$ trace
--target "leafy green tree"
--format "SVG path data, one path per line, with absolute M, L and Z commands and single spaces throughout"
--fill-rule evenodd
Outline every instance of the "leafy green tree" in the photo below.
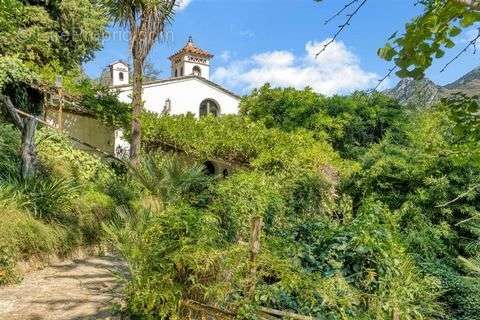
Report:
M 113 21 L 123 27 L 128 27 L 130 34 L 130 46 L 133 64 L 132 114 L 130 159 L 134 165 L 138 165 L 141 145 L 141 123 L 139 118 L 143 107 L 142 94 L 143 73 L 146 61 L 152 47 L 165 30 L 165 24 L 173 19 L 174 11 L 174 7 L 178 2 L 178 0 L 137 0 L 133 1 L 117 0 L 104 0 L 103 3 Z
M 431 66 L 433 59 L 443 57 L 446 49 L 452 49 L 455 45 L 453 38 L 459 35 L 464 30 L 473 26 L 480 21 L 480 2 L 473 0 L 425 0 L 420 2 L 426 7 L 423 15 L 415 18 L 406 25 L 404 34 L 398 36 L 396 33 L 391 36 L 389 42 L 378 53 L 380 57 L 388 61 L 393 61 L 398 68 L 396 75 L 403 78 L 408 77 L 419 79 L 423 77 L 427 68 Z M 468 46 L 460 52 L 460 54 L 465 52 L 468 47 L 473 46 L 479 37 L 471 41 Z M 459 58 L 458 54 L 454 59 Z
M 480 282 L 477 276 L 463 267 L 474 267 L 478 254 L 480 220 L 478 215 L 480 194 L 479 186 L 480 172 L 480 160 L 477 146 L 470 143 L 470 139 L 460 139 L 455 132 L 455 123 L 449 115 L 449 110 L 431 109 L 422 111 L 404 125 L 402 134 L 390 134 L 380 143 L 372 147 L 361 160 L 361 168 L 346 184 L 346 190 L 354 199 L 353 207 L 358 207 L 368 198 L 374 198 L 386 204 L 398 220 L 398 230 L 408 250 L 425 272 L 441 279 L 445 294 L 440 298 L 448 307 L 449 319 L 478 319 Z
M 419 79 L 423 77 L 425 72 L 431 65 L 434 58 L 438 59 L 444 56 L 446 50 L 455 47 L 453 39 L 466 29 L 476 25 L 480 22 L 480 2 L 476 0 L 422 0 L 413 2 L 417 5 L 421 4 L 424 8 L 424 12 L 407 23 L 403 33 L 396 32 L 390 36 L 386 45 L 378 51 L 378 55 L 385 60 L 394 62 L 395 66 L 389 70 L 388 76 L 395 71 L 397 76 L 404 78 L 408 77 Z M 322 53 L 350 25 L 353 18 L 367 5 L 368 0 L 353 0 L 348 2 L 327 21 L 327 23 L 333 20 L 349 9 L 351 10 L 346 16 L 345 22 L 340 25 L 338 30 L 318 54 Z M 445 65 L 444 69 L 457 59 L 471 47 L 474 47 L 480 36 L 480 31 L 478 36 L 470 41 L 454 58 Z M 320 2 L 325 0 L 314 0 Z
M 93 56 L 93 52 L 100 48 L 107 21 L 103 10 L 93 1 L 88 0 L 42 1 L 29 1 L 7 0 L 0 3 L 0 102 L 11 120 L 22 133 L 22 176 L 27 177 L 34 175 L 36 164 L 36 153 L 34 139 L 37 123 L 36 119 L 27 117 L 23 118 L 19 116 L 16 108 L 37 116 L 43 112 L 44 89 L 51 86 L 53 80 L 45 75 L 55 70 L 58 75 L 74 69 L 79 70 L 81 64 Z
M 455 124 L 454 132 L 459 139 L 474 146 L 478 145 L 480 138 L 480 106 L 479 97 L 477 96 L 470 97 L 460 93 L 447 98 L 443 99 L 442 103 L 447 109 L 448 107 L 450 117 Z
M 375 93 L 371 95 L 361 92 L 357 92 L 349 96 L 340 96 L 326 97 L 315 93 L 309 88 L 302 90 L 291 88 L 276 88 L 272 89 L 268 84 L 259 89 L 255 89 L 250 95 L 243 98 L 240 106 L 241 113 L 256 121 L 262 122 L 269 128 L 275 127 L 287 131 L 294 131 L 302 128 L 314 132 L 317 137 L 326 137 L 341 154 L 349 158 L 356 157 L 366 151 L 369 146 L 380 141 L 388 130 L 394 130 L 406 118 L 406 110 L 392 99 L 381 94 Z

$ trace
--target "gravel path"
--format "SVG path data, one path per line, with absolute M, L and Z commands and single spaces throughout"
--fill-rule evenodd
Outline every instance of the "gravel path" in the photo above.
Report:
M 54 264 L 47 268 L 27 274 L 22 282 L 18 285 L 0 288 L 0 319 L 25 320 L 76 320 L 99 319 L 120 319 L 112 315 L 111 310 L 112 304 L 120 301 L 120 286 L 113 272 L 125 272 L 125 265 L 118 259 L 109 255 L 102 257 L 94 257 L 80 260 L 76 260 Z

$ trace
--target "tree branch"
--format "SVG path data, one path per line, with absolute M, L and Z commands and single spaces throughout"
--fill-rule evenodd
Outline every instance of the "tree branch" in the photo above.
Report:
M 440 71 L 441 73 L 445 71 L 448 67 L 451 64 L 459 58 L 465 53 L 467 52 L 467 51 L 470 47 L 474 47 L 475 50 L 477 41 L 480 39 L 480 28 L 477 28 L 478 32 L 477 36 L 468 43 L 466 47 L 461 50 L 458 54 L 447 63 L 445 65 Z
M 348 14 L 347 15 L 347 19 L 344 24 L 340 25 L 338 30 L 337 31 L 333 36 L 323 47 L 315 56 L 316 58 L 327 49 L 327 47 L 333 43 L 344 30 L 347 26 L 349 26 L 352 19 L 356 14 L 358 14 L 359 10 L 366 4 L 367 0 L 363 0 L 359 5 L 352 13 Z M 355 1 L 350 4 L 347 4 L 347 7 L 351 5 L 358 1 Z
M 349 3 L 345 4 L 343 8 L 336 12 L 333 16 L 326 20 L 324 24 L 326 25 L 327 24 L 337 17 L 341 14 L 348 8 L 359 1 L 361 0 L 351 0 Z
M 18 129 L 23 130 L 25 124 L 23 120 L 18 114 L 16 111 L 16 109 L 11 100 L 10 97 L 0 94 L 0 101 L 4 106 L 6 110 L 12 119 L 14 123 L 17 127 Z
M 447 202 L 443 204 L 435 206 L 436 208 L 440 208 L 445 207 L 462 199 L 467 196 L 472 192 L 478 188 L 480 187 L 480 184 L 477 184 L 472 187 L 464 193 L 460 195 L 454 199 Z
M 398 67 L 397 66 L 393 66 L 395 67 L 390 68 L 387 73 L 383 78 L 378 80 L 378 82 L 376 86 L 373 90 L 373 92 L 377 91 L 378 89 L 385 80 L 390 77 L 392 73 L 398 69 Z

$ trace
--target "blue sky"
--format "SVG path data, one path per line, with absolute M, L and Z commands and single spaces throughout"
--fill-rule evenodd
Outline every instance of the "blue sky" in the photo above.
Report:
M 344 0 L 324 0 L 321 4 L 310 0 L 189 0 L 187 6 L 178 12 L 172 25 L 168 27 L 169 35 L 166 41 L 158 43 L 151 52 L 150 61 L 162 72 L 161 77 L 169 77 L 169 56 L 184 45 L 189 35 L 192 35 L 197 45 L 215 54 L 212 64 L 212 79 L 239 93 L 245 93 L 267 81 L 279 86 L 290 86 L 301 87 L 308 85 L 320 92 L 328 94 L 344 93 L 357 89 L 369 88 L 385 73 L 390 65 L 377 57 L 376 51 L 394 31 L 403 30 L 405 22 L 420 12 L 420 8 L 413 6 L 414 0 L 369 0 L 365 8 L 353 19 L 352 24 L 340 37 L 336 43 L 317 60 L 312 59 L 312 54 L 335 32 L 336 28 L 346 17 L 341 16 L 328 25 L 324 25 L 324 21 L 344 5 Z M 128 34 L 116 27 L 111 27 L 111 35 L 104 43 L 104 49 L 98 52 L 95 58 L 84 66 L 90 77 L 98 77 L 102 69 L 111 62 L 118 59 L 128 60 Z M 471 34 L 467 32 L 458 37 L 458 46 L 453 49 L 442 59 L 437 61 L 427 74 L 436 83 L 445 84 L 455 80 L 478 65 L 478 57 L 470 53 L 464 56 L 443 73 L 439 72 L 443 65 L 463 47 Z M 387 85 L 395 85 L 396 79 L 392 78 Z

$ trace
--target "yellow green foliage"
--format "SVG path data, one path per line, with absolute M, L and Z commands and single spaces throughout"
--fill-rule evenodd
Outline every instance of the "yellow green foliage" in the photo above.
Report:
M 277 129 L 268 129 L 262 124 L 240 116 L 208 117 L 199 120 L 191 116 L 163 117 L 147 113 L 142 116 L 145 148 L 152 149 L 174 146 L 200 159 L 216 158 L 244 165 L 250 165 L 256 169 L 268 172 L 287 172 L 292 173 L 305 169 L 310 170 L 318 168 L 324 165 L 330 165 L 343 174 L 350 173 L 353 169 L 346 164 L 326 141 L 314 138 L 313 134 L 307 131 L 289 134 Z

